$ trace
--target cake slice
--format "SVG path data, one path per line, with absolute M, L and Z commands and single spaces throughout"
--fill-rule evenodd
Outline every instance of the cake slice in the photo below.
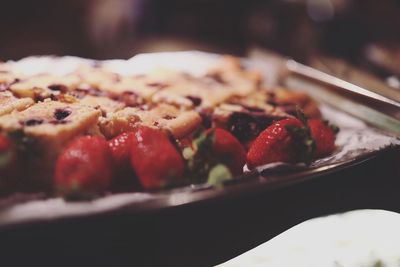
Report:
M 0 130 L 8 132 L 21 131 L 25 134 L 36 139 L 41 142 L 49 144 L 55 147 L 45 147 L 48 149 L 52 149 L 60 147 L 66 141 L 77 135 L 86 133 L 92 128 L 96 126 L 98 119 L 101 114 L 101 111 L 92 107 L 76 104 L 70 104 L 50 100 L 38 103 L 22 111 L 13 113 L 0 117 Z
M 193 132 L 201 124 L 202 119 L 198 113 L 194 111 L 181 110 L 173 106 L 166 104 L 160 104 L 150 108 L 144 107 L 127 107 L 110 115 L 106 118 L 100 118 L 100 128 L 103 134 L 108 138 L 113 137 L 123 132 L 131 131 L 140 125 L 143 125 L 155 128 L 159 128 L 171 132 L 175 138 L 181 138 Z
M 81 82 L 77 76 L 72 75 L 62 76 L 64 77 L 47 74 L 41 74 L 22 79 L 17 81 L 9 86 L 9 90 L 13 92 L 13 94 L 19 97 L 27 97 L 31 98 L 35 101 L 41 101 L 47 98 L 54 98 L 59 95 L 68 91 L 72 90 L 78 86 Z
M 241 67 L 238 60 L 230 57 L 224 57 L 216 67 L 205 75 L 199 77 L 191 75 L 187 73 L 177 72 L 170 72 L 166 82 L 169 86 L 153 95 L 152 102 L 156 103 L 163 102 L 187 108 L 199 107 L 201 109 L 205 109 L 212 108 L 234 97 L 244 97 L 256 91 L 259 87 L 261 80 L 260 75 L 255 72 L 251 72 L 246 70 Z

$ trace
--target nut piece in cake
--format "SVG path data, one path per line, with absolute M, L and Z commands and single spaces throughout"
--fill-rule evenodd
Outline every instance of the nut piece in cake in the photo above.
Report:
M 12 93 L 8 91 L 2 91 L 4 92 L 0 92 L 0 116 L 13 112 L 14 110 L 19 111 L 23 110 L 27 108 L 33 104 L 35 102 L 30 98 L 23 98 L 19 99 L 15 97 L 14 97 Z

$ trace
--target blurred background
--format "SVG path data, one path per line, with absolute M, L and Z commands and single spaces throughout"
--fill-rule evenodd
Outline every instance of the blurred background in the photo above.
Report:
M 334 67 L 341 60 L 385 78 L 400 73 L 400 66 L 396 63 L 400 58 L 400 1 L 394 0 L 211 0 L 40 0 L 34 1 L 14 0 L 2 1 L 2 14 L 0 18 L 0 60 L 16 59 L 39 54 L 72 55 L 96 59 L 117 58 L 128 58 L 140 52 L 173 51 L 193 49 L 239 55 L 245 55 L 255 47 L 265 48 L 294 58 L 305 63 L 317 65 L 327 58 L 335 60 Z M 391 79 L 394 85 L 399 81 Z

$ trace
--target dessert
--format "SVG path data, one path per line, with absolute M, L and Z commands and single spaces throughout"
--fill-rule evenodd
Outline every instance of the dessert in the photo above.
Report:
M 175 186 L 203 183 L 218 185 L 223 181 L 241 174 L 246 163 L 250 169 L 271 162 L 307 163 L 316 158 L 328 155 L 334 150 L 334 131 L 320 120 L 321 115 L 316 102 L 306 94 L 292 92 L 282 88 L 265 88 L 259 73 L 242 67 L 238 58 L 226 56 L 204 75 L 194 75 L 187 72 L 164 69 L 156 69 L 145 74 L 125 75 L 116 73 L 99 63 L 84 62 L 73 71 L 61 76 L 47 73 L 32 75 L 21 74 L 6 63 L 0 64 L 0 135 L 3 145 L 0 150 L 0 193 L 5 194 L 20 191 L 39 191 L 71 197 L 93 196 L 115 191 L 155 190 Z M 300 108 L 309 117 L 309 121 L 298 112 Z

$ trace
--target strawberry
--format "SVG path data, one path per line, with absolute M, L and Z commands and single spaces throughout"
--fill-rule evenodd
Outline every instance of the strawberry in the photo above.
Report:
M 214 129 L 209 131 L 209 133 L 213 133 L 214 135 L 212 147 L 212 151 L 215 156 L 224 164 L 225 164 L 234 175 L 241 174 L 243 171 L 243 167 L 246 162 L 246 153 L 241 143 L 229 132 L 223 129 L 219 128 Z
M 321 120 L 317 119 L 311 119 L 307 121 L 310 129 L 311 135 L 315 141 L 316 147 L 314 158 L 318 158 L 326 156 L 330 154 L 334 151 L 335 147 L 335 129 L 331 128 L 327 123 Z
M 131 157 L 132 143 L 136 135 L 132 132 L 126 132 L 119 135 L 108 141 L 108 144 L 110 148 L 113 161 L 114 175 L 111 187 L 112 191 L 118 191 L 116 192 L 137 190 L 140 189 L 137 179 L 133 170 L 131 166 Z
M 15 159 L 16 154 L 15 151 L 13 142 L 7 137 L 3 135 L 0 135 L 0 170 L 4 170 L 9 168 L 11 166 Z
M 178 182 L 182 178 L 184 170 L 184 163 L 182 157 L 175 147 L 170 141 L 166 133 L 157 129 L 142 126 L 134 132 L 135 136 L 132 143 L 131 156 L 131 164 L 143 188 L 148 189 L 158 189 L 163 187 L 172 182 Z
M 309 132 L 306 126 L 299 119 L 293 118 L 287 118 L 274 123 L 268 127 L 255 139 L 250 148 L 247 155 L 247 163 L 250 168 L 261 165 L 274 162 L 284 162 L 293 163 L 301 161 L 308 162 L 312 156 L 313 141 L 309 137 Z
M 119 135 L 108 141 L 108 144 L 110 148 L 112 157 L 115 165 L 116 169 L 125 168 L 127 167 L 125 166 L 130 166 L 130 162 L 131 148 L 132 141 L 135 137 L 134 133 L 132 132 L 126 132 Z
M 98 194 L 104 193 L 108 188 L 111 182 L 112 176 L 112 160 L 109 146 L 105 140 L 98 136 L 82 136 L 72 141 L 62 152 L 57 159 L 55 167 L 55 185 L 59 193 L 67 198 L 84 197 L 91 197 Z

